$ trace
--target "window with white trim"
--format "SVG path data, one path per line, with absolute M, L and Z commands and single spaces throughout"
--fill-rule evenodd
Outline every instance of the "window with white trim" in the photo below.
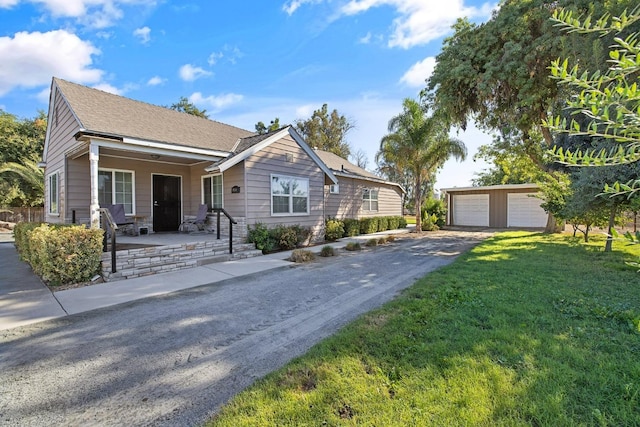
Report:
M 223 208 L 223 180 L 222 175 L 211 175 L 202 177 L 202 203 L 207 205 L 209 211 L 215 208 Z
M 111 204 L 123 204 L 124 208 L 125 214 L 130 215 L 135 214 L 134 171 L 102 169 L 98 170 L 98 197 L 100 206 L 105 206 Z
M 339 185 L 337 184 L 334 184 L 330 185 L 330 194 L 339 194 Z
M 362 209 L 365 211 L 378 211 L 378 190 L 370 189 L 364 189 L 363 193 L 362 202 Z
M 59 214 L 59 176 L 58 171 L 48 176 L 48 213 L 56 215 Z
M 308 179 L 277 175 L 271 175 L 271 197 L 272 215 L 303 215 L 309 213 L 309 181 Z

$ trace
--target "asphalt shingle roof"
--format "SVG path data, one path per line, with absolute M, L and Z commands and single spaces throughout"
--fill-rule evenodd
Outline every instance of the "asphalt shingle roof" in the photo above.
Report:
M 351 163 L 347 160 L 333 153 L 321 150 L 315 150 L 316 153 L 325 164 L 334 172 L 347 174 L 382 181 L 383 179 L 370 172 Z
M 226 124 L 138 101 L 66 81 L 54 77 L 54 83 L 67 101 L 86 131 L 117 136 L 198 148 L 231 152 L 239 139 L 255 135 L 255 133 Z

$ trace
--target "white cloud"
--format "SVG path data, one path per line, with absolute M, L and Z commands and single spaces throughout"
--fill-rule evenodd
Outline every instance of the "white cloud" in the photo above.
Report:
M 100 83 L 96 85 L 93 85 L 93 88 L 101 90 L 105 92 L 112 93 L 110 94 L 120 95 L 124 94 L 127 90 L 119 89 L 117 88 L 108 83 Z
M 219 111 L 233 104 L 235 104 L 243 100 L 244 97 L 241 95 L 232 93 L 226 94 L 222 94 L 218 96 L 212 95 L 204 97 L 201 92 L 195 92 L 189 97 L 189 101 L 194 104 L 199 105 L 203 105 L 206 107 L 214 110 L 213 112 Z
M 151 29 L 147 26 L 144 27 L 135 29 L 133 33 L 134 36 L 139 38 L 142 44 L 148 44 L 150 41 L 150 35 Z
M 140 6 L 151 7 L 156 5 L 157 0 L 21 0 L 25 3 L 33 3 L 42 6 L 49 14 L 55 18 L 69 18 L 74 19 L 86 26 L 96 29 L 106 28 L 115 24 L 115 22 L 124 16 L 121 6 Z M 20 0 L 0 0 L 0 7 L 7 8 L 19 4 Z
M 360 38 L 358 41 L 359 43 L 364 44 L 369 44 L 371 40 L 372 36 L 371 32 L 368 32 L 365 36 Z
M 166 81 L 166 79 L 162 78 L 159 76 L 155 76 L 151 78 L 150 78 L 147 83 L 148 86 L 156 86 L 164 84 Z
M 195 67 L 190 64 L 186 64 L 181 66 L 179 70 L 179 75 L 182 80 L 187 81 L 194 81 L 200 78 L 213 75 L 213 73 L 204 69 L 200 67 Z
M 223 58 L 224 54 L 221 52 L 215 53 L 217 52 L 214 52 L 210 54 L 207 61 L 210 66 L 211 66 L 215 65 L 218 60 L 219 59 Z
M 323 1 L 321 0 L 292 0 L 285 2 L 282 7 L 282 10 L 290 16 L 298 10 L 303 4 L 310 3 L 319 3 Z
M 451 0 L 447 1 L 437 0 L 349 0 L 345 2 L 341 2 L 335 16 L 331 17 L 331 21 L 344 16 L 351 16 L 364 13 L 376 7 L 389 6 L 394 9 L 397 17 L 392 21 L 391 32 L 387 43 L 389 47 L 398 47 L 406 49 L 419 45 L 424 45 L 450 32 L 450 28 L 457 18 L 465 16 L 472 18 L 479 17 L 489 17 L 495 3 L 486 2 L 481 7 L 465 6 L 465 0 Z M 320 3 L 324 0 L 290 0 L 283 5 L 283 10 L 290 15 L 304 4 Z M 361 44 L 370 41 L 367 34 L 366 38 L 360 39 Z M 333 2 L 325 0 L 329 5 Z
M 436 57 L 428 57 L 423 60 L 416 63 L 404 74 L 400 80 L 400 82 L 412 87 L 424 87 L 426 79 L 430 77 L 434 70 L 436 63 Z
M 11 37 L 0 37 L 0 58 L 2 58 L 2 67 L 0 67 L 0 97 L 17 87 L 31 88 L 50 84 L 51 77 L 54 76 L 80 83 L 96 83 L 100 81 L 103 75 L 103 71 L 92 67 L 93 61 L 91 56 L 100 54 L 99 50 L 89 42 L 82 40 L 77 36 L 64 30 L 57 30 L 44 33 L 38 32 L 20 32 Z

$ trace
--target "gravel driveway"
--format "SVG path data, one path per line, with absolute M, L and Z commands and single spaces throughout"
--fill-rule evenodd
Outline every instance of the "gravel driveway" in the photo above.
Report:
M 341 252 L 340 256 L 305 265 L 298 265 L 149 299 L 1 332 L 0 337 L 0 425 L 23 426 L 63 425 L 197 425 L 203 422 L 231 397 L 267 373 L 281 366 L 359 315 L 380 305 L 430 271 L 452 261 L 456 256 L 490 235 L 482 232 L 436 232 L 419 239 L 405 238 L 389 245 L 357 253 Z

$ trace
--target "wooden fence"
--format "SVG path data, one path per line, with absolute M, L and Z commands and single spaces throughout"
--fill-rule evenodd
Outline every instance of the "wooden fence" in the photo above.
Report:
M 0 208 L 0 221 L 11 222 L 15 223 L 20 222 L 44 222 L 44 207 L 9 207 L 7 208 Z

